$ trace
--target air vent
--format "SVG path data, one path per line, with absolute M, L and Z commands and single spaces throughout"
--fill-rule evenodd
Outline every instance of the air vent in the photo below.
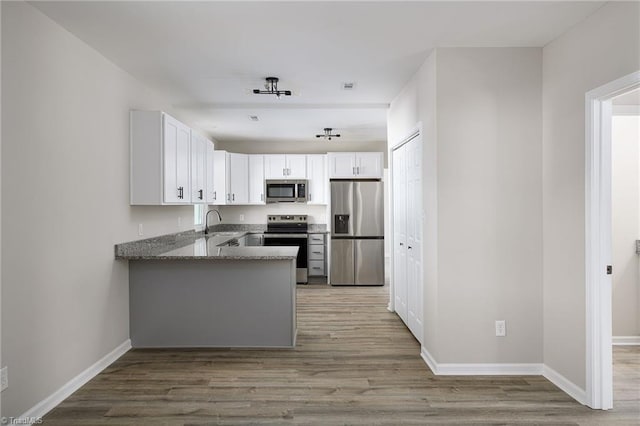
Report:
M 255 122 L 259 121 L 259 117 L 256 115 L 250 115 L 248 116 L 251 121 L 255 121 Z
M 353 90 L 355 87 L 355 83 L 353 82 L 346 82 L 342 84 L 343 91 L 344 90 Z

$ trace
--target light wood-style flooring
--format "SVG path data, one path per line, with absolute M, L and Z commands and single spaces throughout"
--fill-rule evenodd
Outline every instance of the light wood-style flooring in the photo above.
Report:
M 396 315 L 387 311 L 388 287 L 366 288 L 333 288 L 321 285 L 298 286 L 298 344 L 295 350 L 131 350 L 43 418 L 45 425 L 183 425 L 306 424 L 329 425 L 476 424 L 622 425 L 640 424 L 640 353 L 637 347 L 615 348 L 615 409 L 607 412 L 595 411 L 580 405 L 542 377 L 474 377 L 434 376 L 419 357 L 419 346 Z

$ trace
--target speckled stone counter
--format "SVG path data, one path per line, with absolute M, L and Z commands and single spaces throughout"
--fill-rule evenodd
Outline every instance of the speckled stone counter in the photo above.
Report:
M 115 259 L 138 260 L 281 260 L 297 259 L 298 247 L 220 247 L 233 238 L 239 238 L 253 231 L 244 230 L 232 231 L 228 230 L 222 231 L 215 229 L 208 236 L 201 232 L 197 233 L 193 231 L 169 235 L 126 243 L 115 245 Z

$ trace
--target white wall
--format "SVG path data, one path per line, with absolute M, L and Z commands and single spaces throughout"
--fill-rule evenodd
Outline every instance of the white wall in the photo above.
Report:
M 439 363 L 542 363 L 542 307 L 541 104 L 541 48 L 455 48 L 436 50 L 392 104 L 389 114 L 389 143 L 393 144 L 420 120 L 423 126 L 424 237 L 425 247 L 425 325 L 424 346 Z M 507 337 L 495 338 L 494 320 L 507 320 Z
M 463 362 L 531 363 L 542 362 L 542 262 L 541 123 L 542 57 L 540 48 L 486 48 L 482 49 L 442 49 L 438 51 L 437 82 L 437 104 L 439 224 L 438 228 L 440 351 L 441 358 L 447 362 Z M 507 337 L 495 337 L 494 321 L 506 319 Z
M 586 386 L 585 329 L 585 134 L 585 92 L 640 69 L 640 2 L 613 2 L 607 4 L 563 35 L 543 48 L 543 206 L 544 360 L 546 364 L 582 389 Z
M 612 229 L 613 261 L 614 266 L 612 300 L 612 316 L 613 336 L 640 336 L 639 296 L 640 276 L 640 264 L 639 257 L 636 253 L 636 240 L 640 239 L 640 115 L 619 115 L 612 118 Z
M 407 138 L 419 123 L 421 124 L 422 140 L 422 182 L 423 212 L 422 216 L 423 268 L 424 299 L 423 304 L 423 346 L 438 360 L 437 334 L 438 326 L 438 251 L 437 247 L 438 235 L 438 213 L 437 202 L 438 198 L 437 177 L 436 90 L 436 74 L 437 52 L 433 51 L 428 57 L 418 71 L 409 81 L 391 104 L 388 114 L 388 140 L 389 158 L 391 159 L 393 147 Z M 392 207 L 386 213 L 391 217 Z M 393 264 L 390 273 L 393 278 Z M 394 235 L 390 231 L 389 240 Z
M 128 205 L 129 109 L 167 109 L 165 103 L 130 76 L 28 4 L 21 2 L 2 2 L 2 217 L 2 362 L 9 367 L 9 388 L 2 393 L 3 416 L 19 416 L 128 339 L 128 269 L 126 261 L 114 261 L 113 244 L 138 239 L 138 223 L 144 223 L 145 237 L 178 231 L 177 220 L 181 216 L 184 230 L 193 226 L 193 207 L 132 207 Z

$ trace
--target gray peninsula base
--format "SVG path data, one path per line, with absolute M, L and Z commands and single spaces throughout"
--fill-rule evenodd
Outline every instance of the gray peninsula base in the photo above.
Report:
M 273 260 L 174 260 L 129 260 L 130 294 L 130 334 L 133 348 L 170 347 L 294 347 L 296 335 L 296 270 L 295 259 Z

